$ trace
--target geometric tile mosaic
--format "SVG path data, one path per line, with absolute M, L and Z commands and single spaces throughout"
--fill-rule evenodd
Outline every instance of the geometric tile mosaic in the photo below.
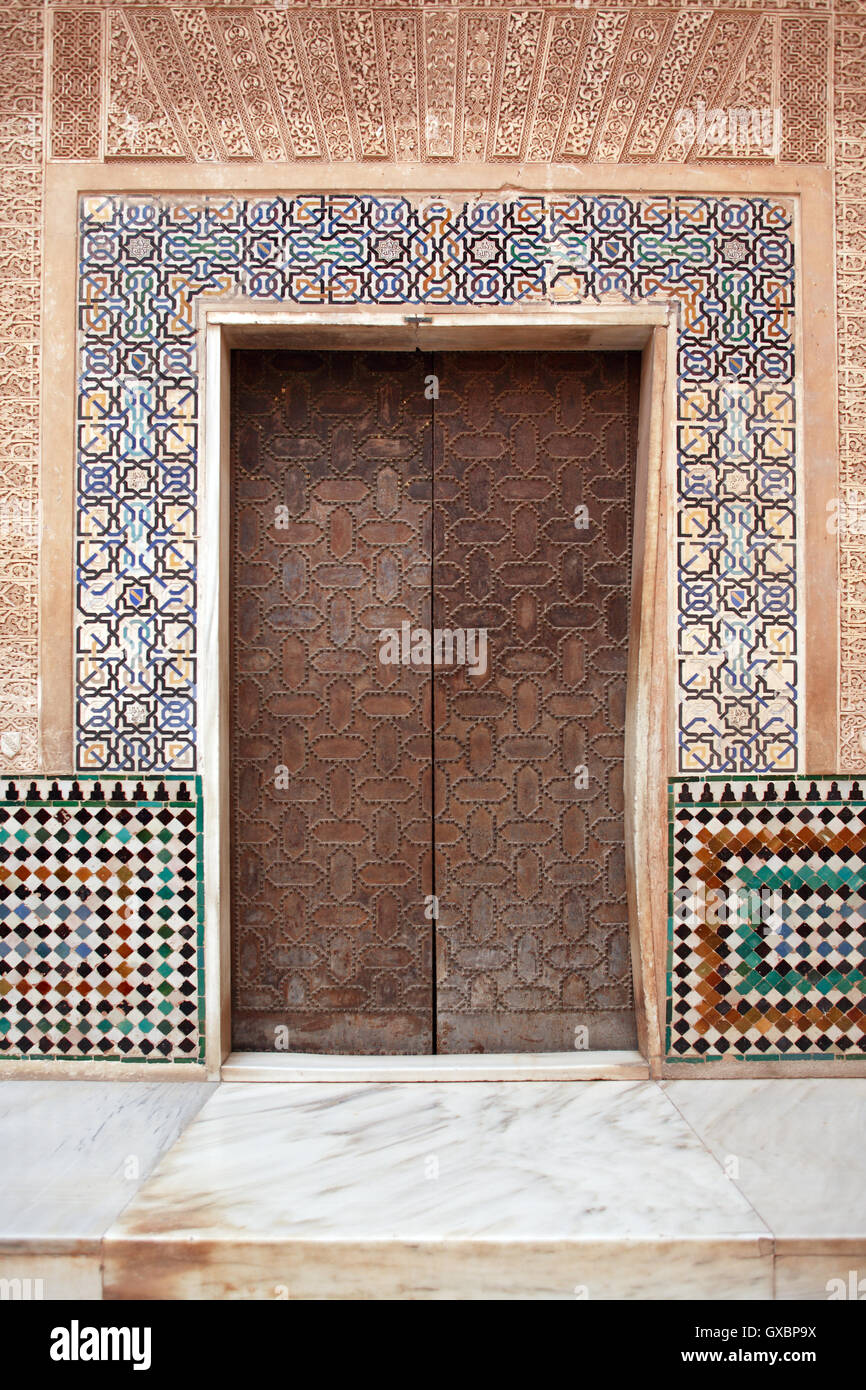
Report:
M 82 777 L 17 778 L 0 787 L 0 1053 L 0 1058 L 196 1062 L 204 1059 L 203 917 L 201 797 L 197 779 Z
M 86 771 L 192 772 L 196 765 L 196 568 L 200 402 L 195 306 L 227 295 L 298 305 L 498 306 L 517 313 L 524 307 L 669 298 L 678 310 L 677 547 L 679 770 L 685 773 L 795 772 L 798 764 L 798 659 L 793 237 L 791 207 L 782 199 L 696 195 L 519 195 L 471 200 L 342 194 L 234 197 L 216 194 L 204 197 L 86 195 L 81 202 L 80 243 L 77 558 L 77 766 Z
M 779 779 L 717 778 L 672 780 L 669 792 L 669 928 L 666 1050 L 669 1061 L 862 1057 L 866 1051 L 866 787 L 854 779 Z

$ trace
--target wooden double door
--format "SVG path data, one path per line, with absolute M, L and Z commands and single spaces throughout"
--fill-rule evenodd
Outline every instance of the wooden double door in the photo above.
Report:
M 638 358 L 625 353 L 238 351 L 232 365 L 231 625 L 232 1028 L 234 1049 L 384 1054 L 557 1051 L 636 1046 L 623 833 L 623 771 Z

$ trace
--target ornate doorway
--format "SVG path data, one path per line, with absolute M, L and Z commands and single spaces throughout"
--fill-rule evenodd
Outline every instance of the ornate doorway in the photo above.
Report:
M 353 1053 L 518 1052 L 632 1048 L 636 1041 L 625 880 L 623 770 L 639 356 L 612 352 L 407 353 L 241 351 L 233 354 L 231 449 L 232 1044 L 235 1050 Z

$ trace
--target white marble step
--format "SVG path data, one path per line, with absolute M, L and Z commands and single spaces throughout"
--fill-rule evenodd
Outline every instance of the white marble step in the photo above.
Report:
M 8 1297 L 29 1286 L 32 1297 L 97 1299 L 102 1297 L 102 1241 L 106 1231 L 217 1086 L 199 1082 L 47 1080 L 0 1081 L 0 1280 L 23 1281 L 23 1285 L 0 1285 Z
M 452 1298 L 823 1299 L 866 1282 L 866 1082 L 857 1079 L 751 1080 L 460 1082 L 240 1084 L 44 1081 L 0 1082 L 0 1280 L 31 1280 L 30 1295 L 51 1298 Z
M 105 1284 L 108 1297 L 231 1298 L 604 1297 L 769 1297 L 772 1285 L 771 1233 L 658 1086 L 647 1082 L 416 1083 L 415 1085 L 222 1084 L 109 1232 L 105 1244 Z

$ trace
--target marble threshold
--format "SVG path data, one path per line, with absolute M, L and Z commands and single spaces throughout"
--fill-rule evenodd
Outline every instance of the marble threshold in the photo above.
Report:
M 222 1081 L 283 1082 L 387 1082 L 510 1081 L 649 1080 L 649 1064 L 640 1052 L 631 1050 L 601 1051 L 579 1051 L 554 1053 L 357 1056 L 269 1052 L 232 1052 L 222 1065 L 220 1076 Z
M 204 1299 L 823 1299 L 866 1276 L 866 1081 L 851 1079 L 732 1080 L 562 1080 L 416 1081 L 413 1086 L 374 1081 L 219 1083 L 31 1081 L 0 1082 L 0 1291 L 3 1297 Z

